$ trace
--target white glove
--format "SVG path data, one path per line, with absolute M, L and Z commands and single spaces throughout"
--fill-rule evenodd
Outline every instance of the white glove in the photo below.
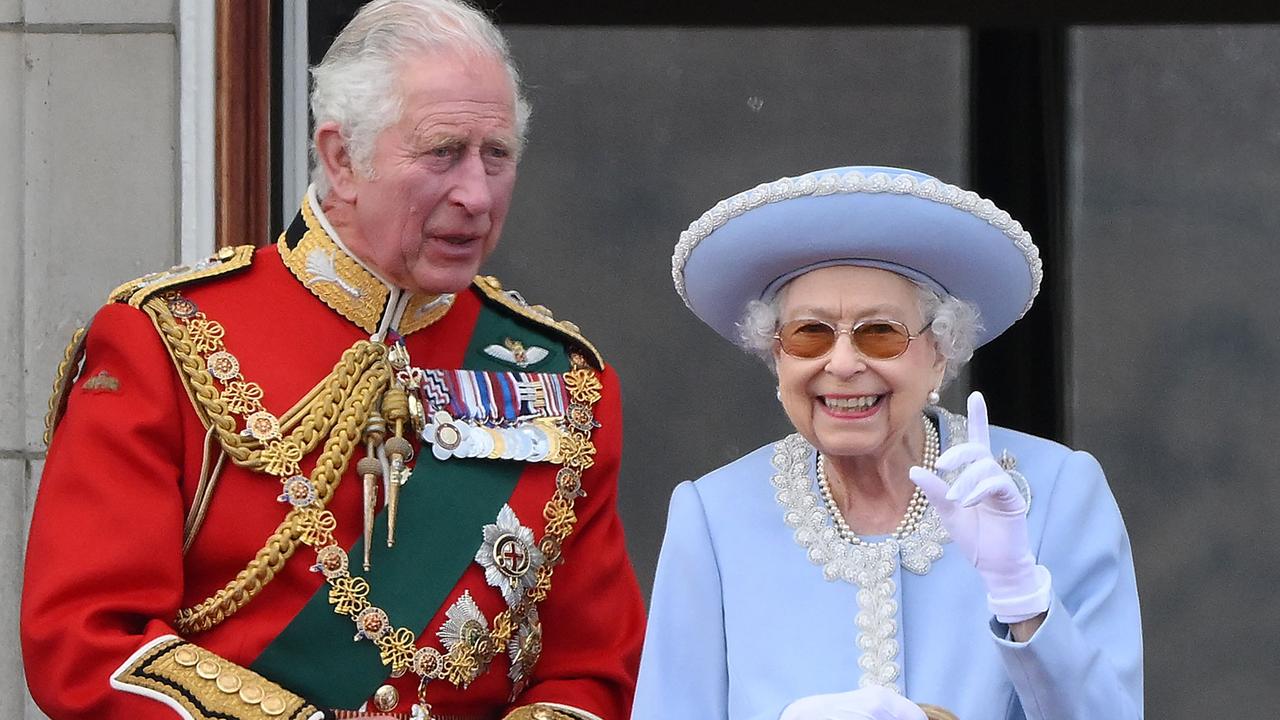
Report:
M 916 704 L 885 687 L 870 686 L 847 692 L 808 696 L 794 701 L 783 710 L 779 720 L 927 720 L 926 715 Z
M 973 392 L 968 399 L 968 441 L 949 448 L 936 461 L 936 470 L 943 473 L 961 471 L 950 486 L 935 473 L 921 467 L 912 467 L 908 475 L 924 492 L 929 501 L 937 510 L 953 541 L 979 572 L 987 589 L 989 608 L 1000 622 L 1008 624 L 1024 621 L 1047 611 L 1050 603 L 1051 578 L 1047 569 L 1038 564 L 1030 548 L 1026 516 L 1027 504 L 1014 481 L 992 456 L 986 405 L 981 393 Z

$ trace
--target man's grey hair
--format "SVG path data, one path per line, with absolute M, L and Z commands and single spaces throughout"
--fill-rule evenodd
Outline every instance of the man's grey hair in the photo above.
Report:
M 332 121 L 338 124 L 355 170 L 370 175 L 376 136 L 399 120 L 403 101 L 398 85 L 401 62 L 415 55 L 443 50 L 468 52 L 501 60 L 505 66 L 512 85 L 517 138 L 522 144 L 531 110 L 522 93 L 519 74 L 510 55 L 507 41 L 495 25 L 478 9 L 460 0 L 374 0 L 363 7 L 338 35 L 320 63 L 311 69 L 313 84 L 310 96 L 311 113 L 316 126 Z M 311 139 L 311 175 L 319 197 L 326 196 L 330 184 Z
M 931 323 L 929 327 L 937 348 L 946 361 L 943 383 L 944 387 L 953 379 L 972 356 L 981 324 L 977 308 L 972 304 L 949 295 L 941 295 L 919 283 L 911 281 L 916 288 L 921 317 Z M 738 326 L 740 347 L 762 359 L 776 375 L 774 337 L 778 327 L 783 297 L 786 290 L 785 286 L 768 301 L 752 300 L 747 305 Z

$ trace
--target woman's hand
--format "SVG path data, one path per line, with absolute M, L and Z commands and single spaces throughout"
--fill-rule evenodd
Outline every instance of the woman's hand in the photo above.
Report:
M 848 692 L 808 696 L 794 701 L 783 710 L 779 720 L 927 720 L 925 713 L 913 702 L 884 687 L 872 686 Z
M 936 468 L 940 473 L 959 472 L 950 487 L 935 473 L 920 467 L 912 467 L 908 473 L 934 506 L 956 545 L 980 573 L 987 589 L 989 608 L 1001 623 L 1014 624 L 1029 620 L 1047 611 L 1050 601 L 1050 576 L 1047 569 L 1037 564 L 1030 547 L 1026 516 L 1027 504 L 1013 480 L 992 456 L 986 405 L 981 393 L 973 391 L 968 400 L 968 441 L 949 448 L 937 459 Z

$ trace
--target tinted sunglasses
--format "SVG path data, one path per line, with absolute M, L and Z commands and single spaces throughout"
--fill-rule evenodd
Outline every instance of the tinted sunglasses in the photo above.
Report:
M 825 321 L 814 319 L 796 319 L 783 324 L 774 336 L 786 354 L 799 359 L 813 359 L 823 357 L 831 352 L 839 335 L 847 333 L 856 349 L 865 357 L 878 360 L 896 359 L 907 351 L 910 341 L 919 337 L 928 330 L 933 322 L 927 323 L 917 334 L 912 334 L 906 325 L 894 320 L 872 319 L 861 321 L 846 330 Z

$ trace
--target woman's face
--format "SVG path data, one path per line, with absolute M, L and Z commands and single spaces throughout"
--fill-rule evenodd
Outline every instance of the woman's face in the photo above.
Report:
M 798 432 L 828 457 L 881 456 L 919 425 L 919 419 L 929 392 L 939 386 L 946 365 L 930 333 L 911 341 L 905 353 L 894 359 L 878 360 L 865 357 L 854 346 L 848 333 L 841 333 L 830 353 L 814 359 L 799 359 L 783 353 L 777 342 L 774 349 L 781 401 L 788 416 Z M 808 272 L 786 284 L 780 310 L 779 327 L 795 319 L 819 319 L 845 330 L 864 320 L 880 319 L 901 322 L 915 335 L 927 322 L 921 315 L 916 286 L 900 275 L 881 269 L 852 266 L 833 266 Z

